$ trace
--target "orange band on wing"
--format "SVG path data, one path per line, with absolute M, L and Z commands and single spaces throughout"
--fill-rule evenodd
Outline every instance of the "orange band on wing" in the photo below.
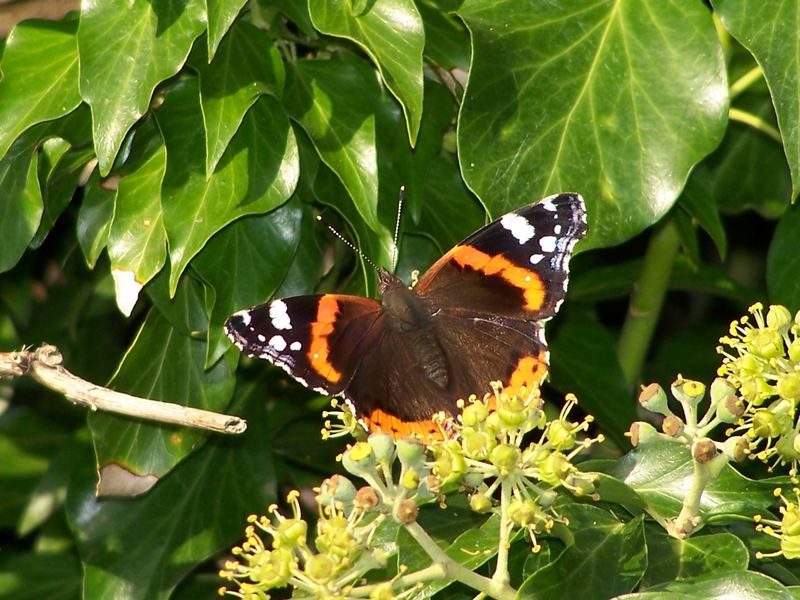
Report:
M 404 421 L 380 409 L 375 409 L 370 414 L 362 417 L 370 431 L 380 431 L 390 434 L 395 440 L 404 437 L 416 437 L 427 443 L 437 440 L 442 440 L 443 438 L 440 428 L 432 420 L 410 421 Z
M 334 331 L 334 324 L 339 311 L 336 297 L 329 295 L 323 295 L 319 301 L 316 318 L 311 327 L 311 339 L 307 356 L 314 371 L 322 377 L 331 383 L 338 383 L 342 376 L 329 360 L 329 345 L 328 336 Z
M 507 385 L 503 391 L 510 396 L 518 393 L 523 386 L 530 392 L 533 385 L 538 385 L 543 380 L 547 370 L 547 361 L 545 352 L 540 352 L 537 357 L 531 356 L 524 356 L 518 360 L 515 369 L 510 376 Z
M 466 245 L 455 247 L 452 251 L 452 259 L 461 266 L 490 275 L 496 275 L 501 277 L 510 284 L 523 291 L 525 302 L 525 308 L 532 311 L 538 310 L 542 307 L 545 297 L 545 291 L 544 284 L 540 278 L 535 272 L 516 265 L 501 255 L 492 256 L 478 250 L 471 246 Z

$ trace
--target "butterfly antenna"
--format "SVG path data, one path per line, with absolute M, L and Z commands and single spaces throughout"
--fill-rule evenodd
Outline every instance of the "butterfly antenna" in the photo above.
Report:
M 402 209 L 405 193 L 405 187 L 403 184 L 400 188 L 397 213 L 393 241 L 392 264 L 392 273 L 395 270 L 398 257 L 398 244 L 400 224 L 401 222 Z
M 336 230 L 333 226 L 323 221 L 322 216 L 318 215 L 317 220 L 325 225 L 328 230 L 342 242 L 353 251 L 364 261 L 377 271 L 379 270 L 376 264 L 357 247 Z

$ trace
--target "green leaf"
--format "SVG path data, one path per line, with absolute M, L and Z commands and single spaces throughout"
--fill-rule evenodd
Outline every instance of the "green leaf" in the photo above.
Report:
M 642 518 L 638 518 L 626 523 L 621 523 L 608 513 L 595 507 L 587 505 L 568 505 L 558 509 L 569 521 L 574 541 L 556 560 L 538 570 L 523 583 L 516 598 L 533 600 L 571 598 L 610 598 L 633 590 L 645 571 L 647 559 Z
M 693 476 L 692 460 L 688 449 L 676 442 L 659 441 L 638 447 L 621 458 L 609 474 L 622 480 L 636 491 L 647 504 L 650 510 L 665 518 L 676 516 L 679 512 L 684 498 Z M 718 477 L 705 488 L 700 505 L 700 515 L 704 520 L 741 516 L 750 518 L 755 514 L 767 512 L 775 502 L 772 492 L 775 487 L 775 482 L 749 480 L 730 466 L 726 466 Z
M 643 587 L 648 588 L 660 583 L 673 581 L 677 579 L 689 579 L 700 576 L 747 570 L 749 559 L 748 549 L 741 539 L 730 533 L 724 533 L 708 535 L 696 535 L 690 538 L 681 540 L 667 535 L 664 531 L 654 525 L 645 529 L 648 551 L 648 567 L 643 579 Z
M 200 81 L 200 92 L 206 144 L 206 174 L 212 174 L 247 112 L 261 94 L 268 93 L 280 98 L 285 80 L 285 72 L 279 51 L 273 46 L 270 36 L 264 31 L 244 21 L 238 21 L 225 36 L 211 64 L 198 65 Z
M 470 38 L 467 30 L 461 22 L 454 16 L 433 8 L 424 2 L 420 2 L 416 4 L 424 23 L 425 33 L 425 44 L 424 55 L 441 68 L 449 70 L 457 68 L 465 71 L 469 71 L 470 59 Z
M 787 208 L 780 220 L 770 243 L 767 259 L 767 284 L 770 302 L 784 305 L 793 311 L 800 309 L 800 255 L 797 251 L 797 241 L 800 234 L 800 205 L 794 204 Z
M 229 225 L 211 239 L 193 263 L 193 267 L 206 284 L 214 289 L 215 297 L 208 330 L 208 345 L 206 365 L 214 364 L 230 345 L 225 336 L 223 329 L 224 322 L 234 311 L 267 301 L 274 293 L 283 279 L 295 254 L 299 240 L 303 213 L 298 200 L 292 200 L 267 214 L 244 217 Z
M 796 198 L 800 190 L 800 96 L 797 91 L 800 86 L 800 64 L 797 59 L 800 52 L 800 14 L 796 2 L 767 3 L 749 0 L 714 0 L 713 5 L 724 27 L 746 48 L 751 52 L 763 71 L 767 82 L 775 109 L 786 155 L 791 173 L 793 185 L 792 198 Z
M 788 204 L 791 196 L 791 175 L 781 146 L 762 132 L 740 122 L 731 121 L 721 144 L 706 162 L 713 171 L 713 194 L 718 208 L 725 213 L 740 213 L 752 208 L 768 218 L 778 218 Z M 772 123 L 775 117 L 769 98 L 758 94 L 747 94 L 736 100 L 738 107 L 746 110 Z
M 738 571 L 730 573 L 718 574 L 676 581 L 657 586 L 646 592 L 627 595 L 625 600 L 724 600 L 732 598 L 739 600 L 792 600 L 793 596 L 788 589 L 775 580 L 762 574 L 748 571 Z
M 624 241 L 658 220 L 674 204 L 693 165 L 718 145 L 727 121 L 728 98 L 723 58 L 709 11 L 699 2 L 628 3 L 615 0 L 584 0 L 562 3 L 467 0 L 458 10 L 472 33 L 473 60 L 460 117 L 458 136 L 462 171 L 467 182 L 495 216 L 546 195 L 566 191 L 578 191 L 587 199 L 590 228 L 585 247 L 609 246 Z
M 615 340 L 611 333 L 591 315 L 577 311 L 563 311 L 550 346 L 552 364 L 550 370 L 553 384 L 561 393 L 574 392 L 582 408 L 596 417 L 603 430 L 621 447 L 628 446 L 624 434 L 636 417 L 631 392 L 627 385 L 617 357 Z
M 108 252 L 111 263 L 110 267 L 115 279 L 118 306 L 124 315 L 130 315 L 141 288 L 159 272 L 166 262 L 167 248 L 161 201 L 161 188 L 166 169 L 167 154 L 164 142 L 152 119 L 148 119 L 137 131 L 131 156 L 118 183 L 113 219 L 108 238 Z
M 27 554 L 6 555 L 6 559 L 0 562 L 0 598 L 19 600 L 72 600 L 81 597 L 81 565 L 75 556 L 63 553 L 38 552 Z
M 337 175 L 349 194 L 361 218 L 377 233 L 384 229 L 378 219 L 377 212 L 379 184 L 375 135 L 375 114 L 379 93 L 376 83 L 366 81 L 354 66 L 339 60 L 302 60 L 296 62 L 288 73 L 285 100 L 287 109 L 308 135 L 321 159 Z
M 205 3 L 201 0 L 188 0 L 184 2 L 150 2 L 146 0 L 133 0 L 124 3 L 110 2 L 89 2 L 82 7 L 78 36 L 80 63 L 80 90 L 82 98 L 91 106 L 95 146 L 101 175 L 105 176 L 110 170 L 124 138 L 131 127 L 148 109 L 152 94 L 158 84 L 176 74 L 184 64 L 194 41 L 205 29 Z
M 727 250 L 726 234 L 712 193 L 710 175 L 707 169 L 701 166 L 693 171 L 681 196 L 679 202 L 680 207 L 686 211 L 697 223 L 701 227 L 707 232 L 714 242 L 720 257 L 724 260 Z
M 297 184 L 299 165 L 297 144 L 287 117 L 275 99 L 264 95 L 249 110 L 215 172 L 209 178 L 205 176 L 204 146 L 201 129 L 196 126 L 201 120 L 196 79 L 184 81 L 173 89 L 156 115 L 167 147 L 167 169 L 162 188 L 162 206 L 170 250 L 170 293 L 174 294 L 179 279 L 189 262 L 215 233 L 238 217 L 266 212 L 286 202 Z
M 84 187 L 84 195 L 77 219 L 77 238 L 85 259 L 88 266 L 93 269 L 102 251 L 106 246 L 114 214 L 116 192 L 105 188 L 96 170 L 95 169 Z
M 30 138 L 36 138 L 36 133 L 18 139 L 0 162 L 0 188 L 4 189 L 0 202 L 0 238 L 3 242 L 0 246 L 0 272 L 7 271 L 15 266 L 37 231 L 44 208 L 38 176 L 38 155 L 34 150 L 34 143 Z
M 206 0 L 206 6 L 208 25 L 207 45 L 208 47 L 208 58 L 209 62 L 214 58 L 220 44 L 226 34 L 232 26 L 242 7 L 246 4 L 246 0 Z M 252 55 L 250 60 L 259 60 L 260 56 Z M 242 66 L 246 66 L 245 62 Z M 238 25 L 242 24 L 240 21 Z
M 411 144 L 415 144 L 422 116 L 423 92 L 423 63 L 422 56 L 425 43 L 425 34 L 422 19 L 413 0 L 373 0 L 365 4 L 364 9 L 358 12 L 348 0 L 320 0 L 309 2 L 309 12 L 314 26 L 323 33 L 349 39 L 361 46 L 375 63 L 385 84 L 401 103 L 406 119 L 408 136 Z
M 67 19 L 59 22 L 31 20 L 19 23 L 8 36 L 0 63 L 3 78 L 0 82 L 0 157 L 4 156 L 14 141 L 30 126 L 64 116 L 76 108 L 81 100 L 78 89 L 78 49 L 76 36 L 77 20 Z
M 182 334 L 174 329 L 158 311 L 152 310 L 109 385 L 114 389 L 141 397 L 220 412 L 226 409 L 233 393 L 235 358 L 232 353 L 209 369 L 205 369 L 205 343 Z M 150 422 L 91 412 L 89 422 L 101 477 L 97 492 L 101 495 L 128 495 L 127 488 L 118 486 L 131 486 L 133 495 L 148 490 L 154 483 L 204 442 L 208 434 L 202 430 L 163 426 Z
M 184 461 L 145 496 L 133 499 L 96 499 L 95 494 L 95 472 L 89 462 L 82 477 L 75 477 L 67 498 L 67 513 L 84 565 L 84 595 L 88 598 L 125 598 L 129 600 L 166 600 L 180 580 L 200 563 L 215 553 L 241 539 L 247 514 L 263 511 L 266 505 L 275 501 L 276 488 L 269 437 L 264 428 L 268 420 L 263 399 L 266 394 L 263 388 L 251 386 L 238 392 L 234 412 L 242 414 L 242 400 L 247 398 L 247 409 L 243 411 L 249 425 L 247 432 L 237 437 L 215 436 L 191 457 Z

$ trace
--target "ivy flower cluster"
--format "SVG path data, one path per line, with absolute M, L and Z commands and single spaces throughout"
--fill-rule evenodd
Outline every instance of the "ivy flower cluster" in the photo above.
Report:
M 793 481 L 797 481 L 800 456 L 800 425 L 798 421 L 798 402 L 800 398 L 800 312 L 793 316 L 787 308 L 777 305 L 770 306 L 765 316 L 762 304 L 757 303 L 749 308 L 749 314 L 731 323 L 729 335 L 720 338 L 721 346 L 717 348 L 724 358 L 718 374 L 735 387 L 743 404 L 742 413 L 731 433 L 743 433 L 748 440 L 752 455 L 769 465 L 771 469 L 779 465 L 790 465 L 789 474 Z
M 757 523 L 756 530 L 779 540 L 780 544 L 779 549 L 770 553 L 756 552 L 756 558 L 760 559 L 772 557 L 783 556 L 788 559 L 800 559 L 800 489 L 793 488 L 794 499 L 790 500 L 784 496 L 780 487 L 773 491 L 775 496 L 781 499 L 783 505 L 779 509 L 781 520 L 766 519 L 761 516 L 755 518 Z
M 592 417 L 576 422 L 568 420 L 576 399 L 571 395 L 557 419 L 547 420 L 538 388 L 509 395 L 496 383 L 491 394 L 458 402 L 462 413 L 454 418 L 440 414 L 435 417 L 441 440 L 395 439 L 384 433 L 376 433 L 349 446 L 340 458 L 345 471 L 367 483 L 359 489 L 345 476 L 336 475 L 324 481 L 316 491 L 318 518 L 315 536 L 309 535 L 309 525 L 301 516 L 297 491 L 287 497 L 291 515 L 286 517 L 273 505 L 268 516 L 250 516 L 244 544 L 233 549 L 234 559 L 226 563 L 219 576 L 233 584 L 220 589 L 220 594 L 251 600 L 270 598 L 270 591 L 287 586 L 294 587 L 294 597 L 400 599 L 416 594 L 425 582 L 451 577 L 493 598 L 514 598 L 514 590 L 509 586 L 508 553 L 514 528 L 528 531 L 534 552 L 539 548 L 535 535 L 549 531 L 559 519 L 554 505 L 559 487 L 581 496 L 594 493 L 594 475 L 580 472 L 571 462 L 579 452 L 602 438 L 584 438 Z M 469 492 L 469 504 L 476 512 L 499 514 L 500 522 L 496 571 L 491 578 L 473 572 L 448 556 L 416 521 L 420 505 L 435 499 L 444 504 L 447 493 Z M 394 578 L 369 584 L 363 578 L 368 571 L 388 566 L 386 546 L 378 542 L 382 529 L 392 523 L 405 529 L 432 559 L 431 566 L 412 574 L 401 566 Z M 340 425 L 326 424 L 326 431 L 335 435 L 359 427 L 346 411 L 334 411 L 327 415 L 344 417 Z M 539 435 L 525 435 L 538 430 Z

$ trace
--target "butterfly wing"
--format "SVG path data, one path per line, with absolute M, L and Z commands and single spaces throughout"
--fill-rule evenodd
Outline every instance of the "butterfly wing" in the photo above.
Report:
M 426 438 L 438 431 L 431 418 L 438 410 L 457 415 L 457 400 L 490 391 L 490 382 L 501 379 L 513 393 L 521 386 L 540 382 L 546 372 L 546 354 L 541 325 L 532 321 L 514 320 L 493 316 L 468 318 L 442 315 L 431 323 L 430 329 L 412 333 L 386 328 L 369 353 L 363 356 L 356 375 L 343 393 L 357 409 L 357 414 L 371 430 L 382 430 L 396 437 L 416 434 Z M 447 376 L 437 381 L 426 372 L 429 363 L 420 357 L 431 344 L 441 352 L 441 365 Z
M 230 340 L 248 356 L 266 359 L 284 369 L 302 384 L 319 392 L 334 395 L 343 391 L 353 377 L 360 358 L 368 349 L 383 318 L 378 301 L 356 296 L 325 294 L 303 296 L 281 299 L 237 312 L 226 321 L 225 328 Z
M 579 194 L 565 193 L 550 197 L 507 214 L 474 233 L 443 256 L 420 278 L 416 291 L 442 310 L 481 314 L 492 314 L 527 320 L 543 320 L 554 316 L 565 296 L 568 277 L 568 264 L 574 245 L 587 232 L 585 203 Z

